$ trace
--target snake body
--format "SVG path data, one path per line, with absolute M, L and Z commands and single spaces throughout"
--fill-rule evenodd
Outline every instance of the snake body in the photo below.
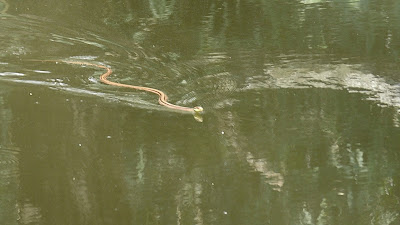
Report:
M 197 106 L 192 108 L 181 106 L 175 105 L 171 103 L 168 102 L 168 98 L 166 94 L 163 92 L 157 89 L 146 87 L 126 84 L 114 82 L 107 79 L 112 73 L 113 72 L 111 68 L 98 64 L 91 63 L 87 62 L 77 61 L 54 60 L 35 60 L 33 61 L 52 62 L 61 62 L 71 64 L 83 65 L 95 67 L 99 68 L 104 69 L 107 71 L 100 76 L 100 81 L 104 83 L 109 85 L 140 90 L 150 92 L 158 95 L 159 96 L 158 100 L 159 104 L 172 109 L 188 112 L 191 112 L 197 115 L 198 114 L 202 112 L 203 112 L 203 108 L 201 106 Z M 198 119 L 195 116 L 196 120 Z

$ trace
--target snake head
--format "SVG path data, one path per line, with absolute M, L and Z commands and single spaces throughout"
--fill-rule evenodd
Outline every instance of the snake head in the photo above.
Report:
M 203 112 L 203 108 L 201 106 L 197 106 L 193 108 L 193 109 L 194 114 L 193 112 L 194 119 L 198 122 L 203 122 L 202 114 Z
M 202 113 L 203 112 L 203 108 L 201 106 L 197 106 L 193 108 L 193 111 L 196 113 Z

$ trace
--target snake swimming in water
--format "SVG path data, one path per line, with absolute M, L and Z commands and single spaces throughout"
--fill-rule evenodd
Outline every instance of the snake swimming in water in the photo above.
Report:
M 145 91 L 153 93 L 158 95 L 159 97 L 158 101 L 160 105 L 176 110 L 188 112 L 192 112 L 194 115 L 196 120 L 200 122 L 202 121 L 201 117 L 199 114 L 203 112 L 203 108 L 201 106 L 197 106 L 192 108 L 181 106 L 176 105 L 169 103 L 167 95 L 163 92 L 157 89 L 146 87 L 126 84 L 114 82 L 107 79 L 112 73 L 112 69 L 106 66 L 101 65 L 87 62 L 79 61 L 54 60 L 29 60 L 31 61 L 52 62 L 56 62 L 56 63 L 60 62 L 69 64 L 73 64 L 89 66 L 100 68 L 107 71 L 100 76 L 100 81 L 104 83 L 109 85 L 128 88 Z

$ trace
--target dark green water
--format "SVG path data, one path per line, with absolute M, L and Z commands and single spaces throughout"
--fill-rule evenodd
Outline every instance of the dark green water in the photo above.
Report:
M 400 225 L 400 2 L 387 0 L 332 1 L 316 0 L 181 1 L 177 0 L 18 1 L 0 0 L 0 224 L 213 224 L 238 224 L 304 225 L 347 224 Z M 158 105 L 156 95 L 104 85 L 99 81 L 102 69 L 60 63 L 31 61 L 30 59 L 83 61 L 105 65 L 113 69 L 112 81 L 156 88 L 167 93 L 172 103 L 188 107 L 200 105 L 205 109 L 202 123 L 196 122 L 191 115 L 169 110 Z

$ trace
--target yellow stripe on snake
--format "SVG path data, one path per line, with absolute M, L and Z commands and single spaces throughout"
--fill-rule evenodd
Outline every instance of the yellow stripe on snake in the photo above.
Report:
M 167 95 L 163 92 L 157 89 L 146 87 L 126 84 L 114 82 L 107 79 L 112 73 L 112 69 L 108 67 L 103 65 L 85 62 L 79 61 L 52 60 L 32 60 L 30 61 L 51 62 L 56 62 L 56 63 L 60 62 L 69 64 L 73 64 L 89 66 L 105 69 L 107 71 L 100 76 L 100 81 L 104 83 L 109 85 L 128 88 L 145 91 L 153 93 L 158 95 L 159 97 L 158 101 L 160 105 L 176 110 L 188 112 L 193 112 L 194 116 L 197 121 L 202 122 L 202 118 L 200 114 L 203 112 L 203 108 L 201 106 L 197 106 L 192 108 L 181 106 L 176 105 L 169 103 Z

